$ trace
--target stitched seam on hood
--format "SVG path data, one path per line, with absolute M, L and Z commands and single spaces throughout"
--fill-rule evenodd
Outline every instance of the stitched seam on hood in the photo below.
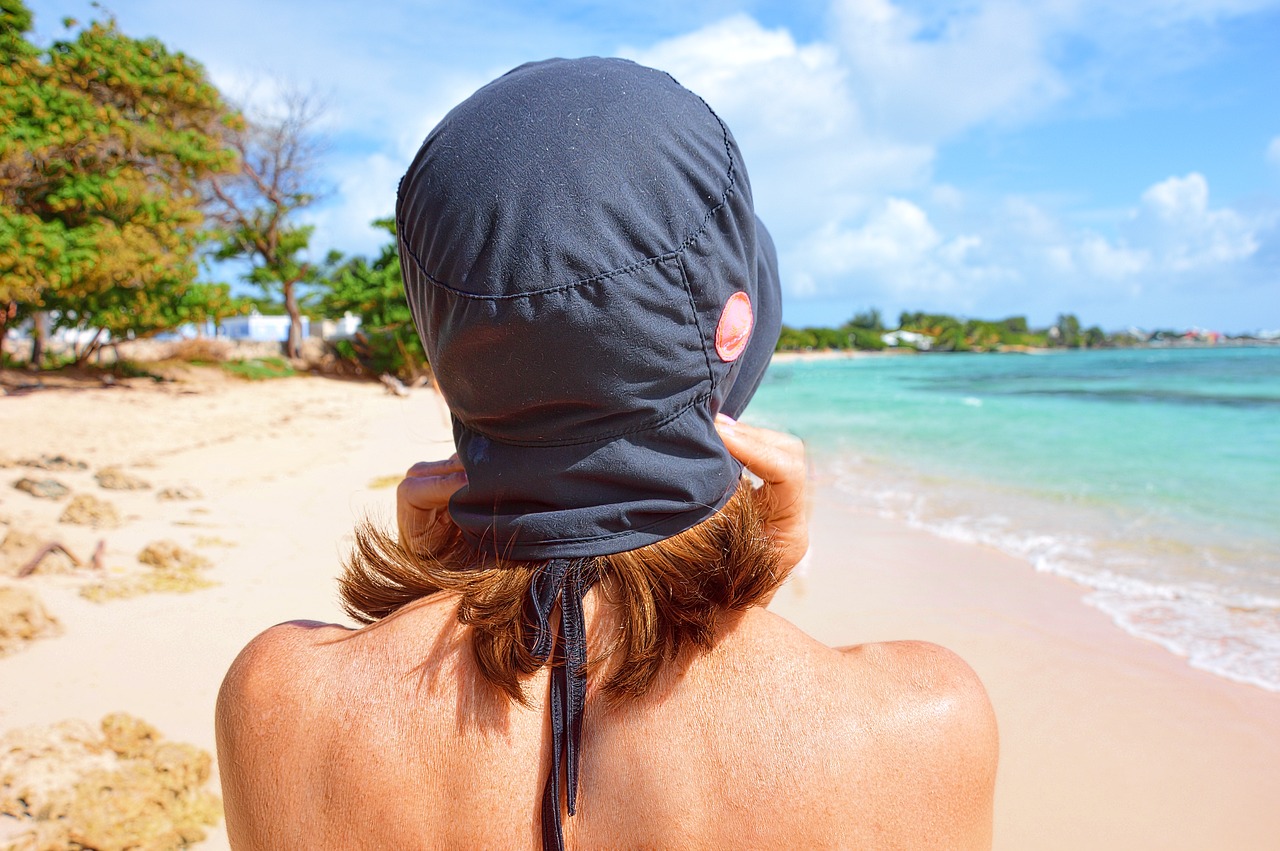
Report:
M 406 230 L 400 216 L 396 216 L 398 238 L 419 271 L 434 285 L 462 298 L 486 301 L 512 300 L 569 291 L 588 284 L 613 278 L 680 255 L 688 249 L 707 229 L 714 216 L 725 207 L 736 188 L 736 171 L 728 129 L 706 102 L 699 97 L 704 106 L 720 126 L 728 164 L 726 172 L 727 185 L 718 203 L 705 213 L 700 227 L 686 238 L 676 249 L 628 264 L 613 270 L 587 277 L 571 283 L 520 293 L 485 295 L 463 291 L 437 278 L 427 270 L 418 255 L 404 237 Z M 401 206 L 398 199 L 397 207 Z

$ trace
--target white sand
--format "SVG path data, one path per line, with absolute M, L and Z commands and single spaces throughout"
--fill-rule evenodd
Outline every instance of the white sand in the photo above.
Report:
M 413 462 L 451 453 L 446 413 L 427 389 L 400 400 L 377 385 L 305 378 L 244 384 L 201 370 L 183 385 L 49 391 L 0 398 L 0 452 L 12 459 L 56 452 L 90 463 L 88 473 L 60 474 L 11 467 L 0 470 L 0 518 L 58 539 L 85 557 L 105 537 L 108 565 L 129 565 L 146 542 L 167 537 L 208 557 L 216 587 L 187 594 L 157 594 L 99 604 L 82 599 L 69 581 L 51 576 L 26 580 L 65 627 L 62 636 L 37 641 L 0 661 L 0 729 L 77 717 L 94 723 L 109 711 L 125 710 L 155 724 L 166 737 L 213 749 L 212 709 L 222 675 L 240 648 L 261 629 L 291 617 L 341 621 L 334 580 L 340 551 L 355 520 L 370 506 L 391 518 L 394 487 L 371 482 L 400 474 Z M 807 576 L 781 591 L 773 607 L 833 645 L 896 638 L 926 638 L 953 647 L 973 664 L 992 693 L 1003 732 L 996 843 L 1000 849 L 1276 849 L 1280 822 L 1280 696 L 1197 672 L 1156 646 L 1130 638 L 1080 601 L 1080 589 L 996 552 L 943 541 L 887 521 L 847 512 L 834 493 L 821 493 L 814 521 L 814 561 Z M 120 529 L 96 531 L 55 522 L 64 505 L 37 500 L 9 486 L 23 475 L 54 478 L 111 500 L 130 519 Z M 159 486 L 194 485 L 203 497 L 189 502 L 157 502 L 155 491 L 98 491 L 91 473 L 112 463 Z M 203 847 L 226 848 L 219 831 Z

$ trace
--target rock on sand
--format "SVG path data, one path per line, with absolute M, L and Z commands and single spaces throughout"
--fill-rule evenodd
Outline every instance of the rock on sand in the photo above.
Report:
M 54 725 L 13 730 L 0 737 L 0 813 L 10 817 L 9 828 L 21 831 L 6 847 L 17 849 L 89 848 L 111 851 L 130 849 L 177 849 L 201 841 L 222 815 L 219 798 L 205 789 L 210 776 L 211 758 L 207 752 L 186 743 L 166 742 L 150 724 L 126 714 L 118 713 L 104 717 L 98 729 L 83 721 L 65 721 Z
M 142 479 L 124 471 L 118 467 L 107 467 L 98 472 L 95 477 L 100 487 L 109 490 L 143 490 L 151 488 L 151 484 Z
M 88 526 L 95 528 L 113 528 L 120 525 L 121 519 L 115 507 L 109 502 L 89 494 L 80 494 L 73 498 L 59 518 L 60 522 Z
M 50 615 L 36 595 L 27 589 L 4 585 L 0 585 L 0 657 L 15 651 L 31 640 L 58 634 L 61 630 L 57 620 Z
M 70 492 L 68 487 L 54 479 L 42 479 L 38 480 L 24 477 L 13 484 L 14 488 L 28 493 L 37 498 L 56 500 L 63 498 Z

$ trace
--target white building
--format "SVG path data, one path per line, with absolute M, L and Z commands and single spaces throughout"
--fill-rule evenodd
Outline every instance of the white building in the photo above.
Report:
M 318 332 L 318 336 L 325 340 L 338 339 L 350 339 L 354 337 L 361 326 L 362 322 L 361 318 L 347 311 L 342 318 L 336 320 L 330 319 L 325 319 L 319 322 L 312 330 Z
M 931 348 L 934 338 L 928 335 L 904 330 L 898 330 L 883 334 L 881 338 L 885 345 L 889 346 L 910 345 L 922 351 L 927 351 Z
M 245 316 L 227 317 L 220 322 L 219 336 L 232 340 L 245 340 L 259 342 L 284 342 L 288 336 L 290 318 L 286 315 L 264 315 L 255 313 Z M 303 338 L 309 336 L 310 326 L 309 317 L 303 316 L 301 320 Z

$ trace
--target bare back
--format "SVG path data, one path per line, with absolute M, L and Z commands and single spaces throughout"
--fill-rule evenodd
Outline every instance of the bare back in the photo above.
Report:
M 960 849 L 989 847 L 997 744 L 994 719 L 983 688 L 966 664 L 937 646 L 907 642 L 834 650 L 819 644 L 779 617 L 753 608 L 725 627 L 714 649 L 676 661 L 644 699 L 614 709 L 589 691 L 577 815 L 564 821 L 568 848 L 831 848 Z M 273 627 L 249 645 L 230 670 L 218 701 L 218 738 L 229 834 L 235 848 L 539 848 L 540 801 L 551 758 L 545 670 L 526 683 L 529 707 L 512 704 L 476 673 L 464 629 L 454 621 L 454 600 L 437 596 L 359 632 L 329 625 L 294 623 Z M 604 630 L 607 613 L 597 622 L 591 608 L 588 630 Z

